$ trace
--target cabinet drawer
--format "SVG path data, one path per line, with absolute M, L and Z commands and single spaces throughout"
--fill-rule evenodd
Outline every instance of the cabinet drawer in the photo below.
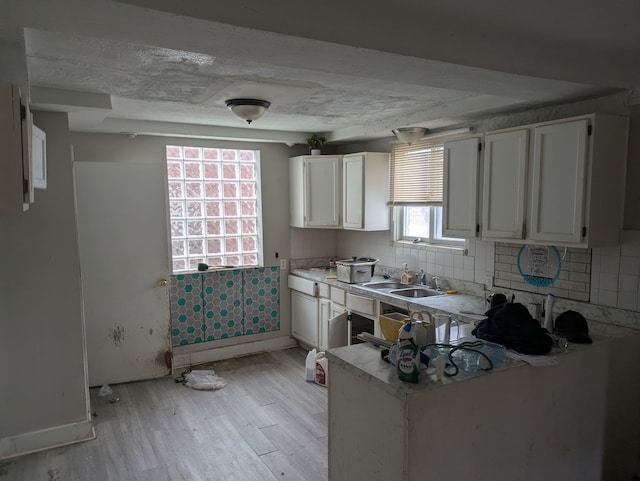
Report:
M 346 305 L 347 309 L 367 314 L 373 315 L 375 311 L 375 300 L 370 298 L 360 296 L 348 293 L 346 295 Z
M 346 291 L 342 289 L 335 287 L 331 286 L 331 300 L 336 303 L 344 306 L 345 304 L 345 297 Z
M 288 275 L 288 288 L 307 294 L 311 296 L 316 296 L 317 287 L 316 289 L 317 282 L 311 280 L 292 275 Z
M 327 284 L 322 283 L 318 283 L 318 296 L 322 298 L 327 298 L 327 300 L 330 296 L 329 292 L 331 287 Z

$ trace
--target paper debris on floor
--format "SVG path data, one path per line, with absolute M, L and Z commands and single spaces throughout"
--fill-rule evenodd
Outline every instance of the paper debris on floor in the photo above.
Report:
M 184 374 L 184 385 L 196 390 L 216 390 L 221 389 L 226 385 L 226 381 L 221 377 L 216 375 L 213 370 L 193 370 Z

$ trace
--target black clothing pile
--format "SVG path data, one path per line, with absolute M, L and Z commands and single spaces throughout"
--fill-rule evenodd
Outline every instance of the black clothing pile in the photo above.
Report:
M 533 318 L 526 307 L 520 303 L 503 303 L 492 308 L 486 312 L 487 318 L 479 323 L 471 333 L 478 338 L 503 345 L 507 348 L 525 354 L 539 355 L 548 353 L 552 349 L 553 341 L 547 330 L 543 328 L 539 322 Z

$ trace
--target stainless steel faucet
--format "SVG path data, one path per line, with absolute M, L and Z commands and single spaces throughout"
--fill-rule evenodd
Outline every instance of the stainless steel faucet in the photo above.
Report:
M 432 281 L 433 279 L 434 285 L 436 290 L 441 291 L 442 289 L 441 290 L 440 278 L 437 276 L 433 276 Z

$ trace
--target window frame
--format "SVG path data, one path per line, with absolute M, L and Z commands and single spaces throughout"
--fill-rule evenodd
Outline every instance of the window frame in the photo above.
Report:
M 465 238 L 450 238 L 442 236 L 442 221 L 444 169 L 444 143 L 452 136 L 444 135 L 435 138 L 425 139 L 409 144 L 395 143 L 392 148 L 390 172 L 390 193 L 389 204 L 392 208 L 394 224 L 392 231 L 392 240 L 395 242 L 459 248 L 465 245 Z M 427 231 L 426 236 L 417 237 L 406 232 L 409 209 L 417 207 L 428 209 Z M 439 183 L 434 183 L 431 174 Z
M 400 243 L 409 243 L 417 245 L 428 245 L 446 247 L 464 247 L 466 238 L 451 238 L 442 236 L 441 228 L 442 224 L 442 204 L 429 205 L 401 206 L 393 206 L 393 213 L 394 224 L 393 235 L 393 241 Z M 412 207 L 420 207 L 429 209 L 428 233 L 426 237 L 419 237 L 407 235 L 405 230 L 408 211 Z M 438 224 L 440 227 L 440 232 L 438 236 Z

